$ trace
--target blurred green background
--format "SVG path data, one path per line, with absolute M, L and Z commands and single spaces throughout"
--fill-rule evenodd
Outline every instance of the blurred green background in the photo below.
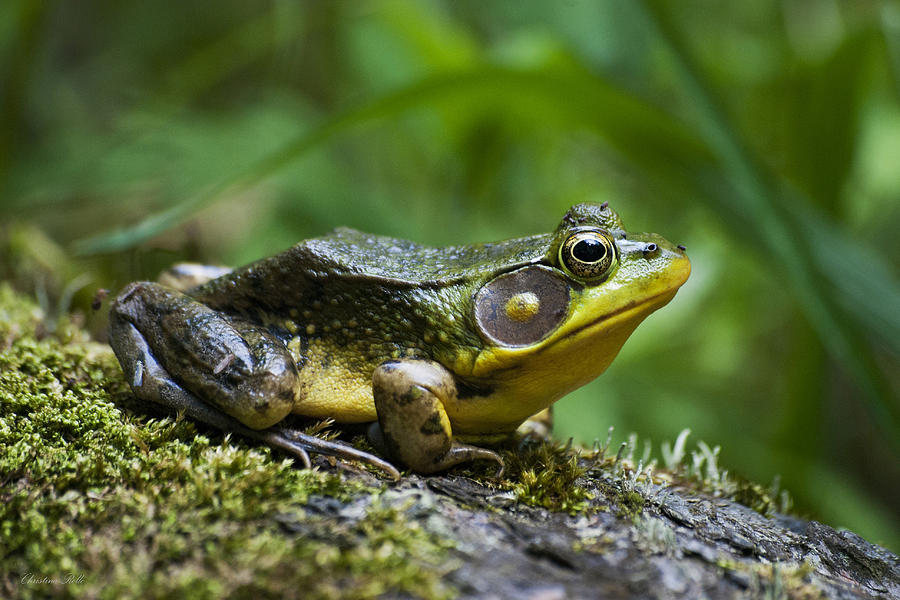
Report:
M 573 202 L 609 201 L 631 230 L 655 231 L 687 247 L 695 271 L 672 304 L 642 325 L 605 376 L 557 404 L 558 435 L 590 442 L 615 425 L 617 442 L 632 430 L 657 445 L 690 427 L 693 439 L 722 446 L 721 464 L 766 484 L 779 474 L 800 513 L 851 529 L 897 550 L 900 546 L 900 306 L 900 6 L 896 2 L 804 0 L 738 2 L 502 1 L 359 2 L 82 0 L 78 2 L 5 0 L 0 9 L 0 201 L 3 277 L 37 294 L 50 310 L 85 309 L 98 286 L 116 290 L 130 279 L 152 277 L 177 259 L 240 265 L 342 224 L 440 246 L 550 231 Z

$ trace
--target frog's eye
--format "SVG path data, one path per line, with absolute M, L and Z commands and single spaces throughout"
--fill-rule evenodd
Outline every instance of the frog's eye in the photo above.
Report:
M 561 244 L 559 252 L 559 261 L 566 273 L 580 280 L 593 282 L 605 278 L 616 264 L 617 258 L 617 250 L 614 242 L 604 231 L 596 229 L 588 229 L 574 232 Z
M 537 343 L 555 331 L 569 312 L 570 285 L 559 272 L 544 266 L 533 265 L 500 275 L 489 282 L 480 289 L 475 298 L 475 320 L 482 334 L 495 343 L 507 346 L 525 346 Z

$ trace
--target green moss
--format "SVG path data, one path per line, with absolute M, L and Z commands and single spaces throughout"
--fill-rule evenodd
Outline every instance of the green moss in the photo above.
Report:
M 579 452 L 575 451 L 568 445 L 564 446 L 554 442 L 544 441 L 526 444 L 515 451 L 506 451 L 503 456 L 506 467 L 506 477 L 501 486 L 513 491 L 518 501 L 531 506 L 545 508 L 549 510 L 573 514 L 586 509 L 592 496 L 588 490 L 577 482 L 589 470 L 590 466 L 585 466 Z
M 249 447 L 226 436 L 213 442 L 188 421 L 133 415 L 123 408 L 130 394 L 110 349 L 91 342 L 72 324 L 54 329 L 66 335 L 49 335 L 39 308 L 0 284 L 0 540 L 0 597 L 191 597 L 262 596 L 363 598 L 386 592 L 443 598 L 454 593 L 440 583 L 447 545 L 406 517 L 402 508 L 384 506 L 372 499 L 372 490 L 335 474 L 294 468 L 291 461 L 274 458 L 267 448 Z M 360 507 L 354 515 L 336 523 L 309 510 L 309 502 L 331 496 Z
M 647 500 L 633 485 L 627 478 L 620 474 L 613 473 L 602 477 L 598 477 L 595 482 L 599 491 L 615 510 L 620 517 L 630 520 L 637 525 L 642 514 Z M 600 470 L 609 466 L 598 468 L 595 473 L 599 474 Z
M 773 497 L 772 490 L 760 484 L 741 478 L 736 477 L 734 481 L 734 490 L 729 494 L 729 498 L 740 504 L 748 507 L 764 516 L 771 516 L 775 511 L 779 504 L 777 498 Z
M 620 510 L 623 515 L 632 519 L 636 519 L 642 513 L 645 503 L 645 499 L 639 492 L 633 490 L 622 493 L 618 497 Z

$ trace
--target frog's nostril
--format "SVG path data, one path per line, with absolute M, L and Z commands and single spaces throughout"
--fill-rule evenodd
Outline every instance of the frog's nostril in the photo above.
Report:
M 686 251 L 686 247 L 684 245 L 680 244 L 676 246 L 678 247 L 677 248 L 683 252 L 684 251 Z
M 646 243 L 642 251 L 644 258 L 649 258 L 656 255 L 660 247 L 655 243 Z

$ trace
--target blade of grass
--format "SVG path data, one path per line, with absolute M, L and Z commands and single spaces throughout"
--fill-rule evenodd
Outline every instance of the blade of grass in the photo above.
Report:
M 661 178 L 681 181 L 679 185 L 688 185 L 684 174 L 712 162 L 703 145 L 697 142 L 692 133 L 661 111 L 603 81 L 580 72 L 561 73 L 557 71 L 511 69 L 501 67 L 486 66 L 468 71 L 438 75 L 381 97 L 369 103 L 335 116 L 240 171 L 223 179 L 183 202 L 151 216 L 130 227 L 79 240 L 73 248 L 79 255 L 107 252 L 133 247 L 172 227 L 182 223 L 198 211 L 224 197 L 227 193 L 248 188 L 275 174 L 308 153 L 320 148 L 343 132 L 375 120 L 396 118 L 409 111 L 439 104 L 451 104 L 474 98 L 500 107 L 513 105 L 524 97 L 540 103 L 540 113 L 546 116 L 546 111 L 555 111 L 557 117 L 595 131 L 621 153 L 639 164 L 653 165 Z

